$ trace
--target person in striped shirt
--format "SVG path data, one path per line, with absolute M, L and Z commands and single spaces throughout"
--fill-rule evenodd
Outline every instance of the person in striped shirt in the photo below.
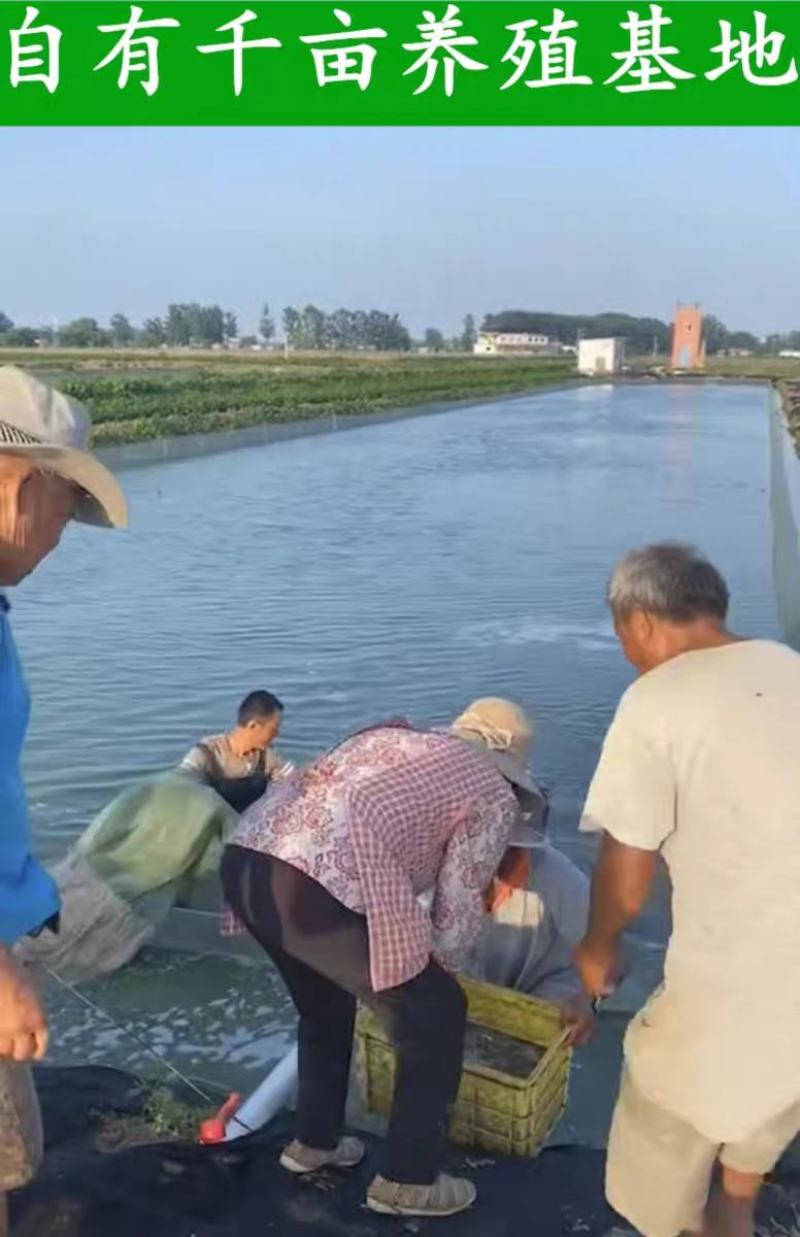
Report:
M 193 746 L 180 763 L 179 770 L 210 785 L 237 811 L 242 811 L 263 795 L 269 782 L 287 777 L 294 769 L 294 765 L 271 747 L 280 732 L 284 709 L 280 700 L 269 691 L 257 690 L 248 694 L 239 706 L 235 727 L 229 732 L 205 738 Z

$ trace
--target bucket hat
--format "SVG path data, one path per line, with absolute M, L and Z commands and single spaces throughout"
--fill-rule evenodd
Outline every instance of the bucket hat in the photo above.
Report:
M 15 366 L 0 366 L 0 453 L 25 457 L 73 484 L 79 495 L 74 518 L 81 522 L 103 527 L 125 527 L 127 523 L 127 504 L 122 489 L 112 474 L 88 448 L 91 423 L 87 410 L 78 402 Z

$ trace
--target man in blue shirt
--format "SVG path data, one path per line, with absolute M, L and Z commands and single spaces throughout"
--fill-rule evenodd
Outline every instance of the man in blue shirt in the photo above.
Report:
M 28 697 L 8 618 L 9 605 L 4 590 L 21 583 L 57 545 L 70 519 L 108 527 L 124 527 L 127 517 L 125 499 L 115 479 L 87 449 L 90 421 L 82 406 L 15 367 L 0 367 L 0 732 L 0 1237 L 7 1235 L 6 1194 L 31 1179 L 41 1157 L 41 1121 L 28 1062 L 43 1058 L 48 1044 L 47 1023 L 38 999 L 12 949 L 23 936 L 57 928 L 59 904 L 56 886 L 31 853 L 26 796 L 21 774 L 21 757 L 29 714 Z

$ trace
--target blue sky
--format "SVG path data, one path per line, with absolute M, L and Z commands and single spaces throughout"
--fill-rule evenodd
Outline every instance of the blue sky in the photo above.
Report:
M 608 308 L 668 318 L 676 299 L 699 300 L 731 326 L 760 333 L 800 328 L 800 131 L 796 129 L 463 129 L 104 129 L 0 130 L 3 183 L 0 193 L 0 307 L 20 324 L 126 312 L 136 323 L 176 300 L 217 301 L 238 313 L 243 329 L 252 329 L 264 299 L 278 312 L 286 303 L 395 309 L 415 332 L 431 325 L 453 332 L 466 311 L 478 315 L 509 307 L 595 312 Z

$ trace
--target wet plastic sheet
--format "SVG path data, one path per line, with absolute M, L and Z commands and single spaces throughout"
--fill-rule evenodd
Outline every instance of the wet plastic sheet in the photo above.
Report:
M 180 1144 L 140 1147 L 108 1154 L 96 1149 L 96 1129 L 106 1111 L 119 1111 L 134 1116 L 141 1111 L 142 1095 L 132 1078 L 111 1069 L 40 1070 L 48 1148 L 44 1168 L 37 1181 L 14 1199 L 14 1237 L 219 1237 L 385 1237 L 420 1233 L 440 1237 L 518 1237 L 534 1225 L 537 1237 L 561 1237 L 570 1231 L 593 1237 L 608 1233 L 616 1221 L 602 1198 L 603 1155 L 571 1148 L 546 1153 L 535 1163 L 500 1161 L 468 1166 L 457 1156 L 450 1167 L 471 1173 L 482 1192 L 477 1208 L 464 1216 L 432 1221 L 394 1220 L 372 1215 L 363 1208 L 364 1193 L 379 1162 L 380 1146 L 370 1139 L 367 1163 L 354 1174 L 324 1174 L 301 1182 L 279 1169 L 277 1154 L 288 1136 L 288 1121 L 282 1119 L 263 1132 L 229 1146 L 202 1148 Z

